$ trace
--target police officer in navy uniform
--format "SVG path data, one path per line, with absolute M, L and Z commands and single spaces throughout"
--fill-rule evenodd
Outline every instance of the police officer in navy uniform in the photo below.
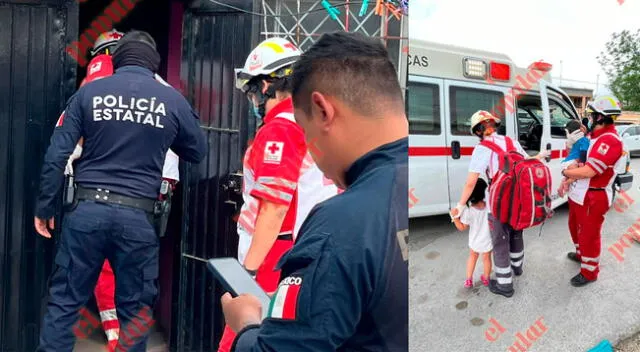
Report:
M 146 32 L 132 31 L 121 39 L 112 57 L 116 74 L 84 85 L 71 98 L 53 133 L 44 161 L 39 195 L 35 212 L 35 226 L 38 233 L 47 238 L 51 237 L 47 227 L 52 228 L 57 194 L 62 186 L 65 165 L 79 139 L 84 138 L 83 156 L 76 163 L 75 172 L 77 203 L 65 213 L 59 247 L 55 258 L 56 268 L 51 277 L 50 296 L 41 331 L 39 351 L 72 352 L 75 340 L 72 327 L 78 318 L 78 312 L 85 304 L 92 293 L 105 258 L 111 262 L 116 278 L 116 302 L 118 318 L 121 323 L 119 346 L 126 351 L 146 351 L 147 331 L 137 332 L 156 302 L 157 289 L 159 240 L 152 225 L 152 219 L 161 182 L 165 155 L 170 147 L 181 159 L 195 163 L 202 161 L 206 154 L 206 141 L 197 116 L 183 95 L 153 79 L 161 61 L 153 38 Z
M 319 168 L 345 192 L 316 205 L 303 224 L 293 248 L 281 258 L 278 267 L 282 269 L 281 281 L 270 305 L 268 317 L 261 323 L 261 306 L 257 298 L 246 294 L 232 299 L 228 293 L 221 298 L 227 324 L 238 333 L 232 351 L 408 351 L 408 275 L 407 258 L 408 210 L 408 126 L 403 99 L 396 72 L 383 45 L 379 40 L 352 33 L 339 32 L 323 35 L 314 46 L 304 53 L 293 69 L 293 97 L 296 121 L 303 127 L 307 139 L 320 152 L 312 153 Z

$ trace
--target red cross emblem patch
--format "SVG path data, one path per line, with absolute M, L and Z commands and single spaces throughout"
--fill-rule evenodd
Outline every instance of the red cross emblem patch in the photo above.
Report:
M 264 157 L 264 162 L 267 163 L 278 164 L 282 161 L 282 157 L 284 144 L 283 142 L 268 141 L 265 146 Z
M 90 68 L 89 71 L 89 75 L 91 75 L 95 73 L 100 71 L 101 69 L 102 62 L 98 61 L 99 62 L 95 62 Z
M 602 142 L 598 149 L 598 153 L 602 155 L 606 155 L 609 149 L 610 148 L 608 144 Z
M 257 53 L 255 53 L 251 55 L 250 58 L 249 70 L 254 70 L 262 66 L 262 56 Z

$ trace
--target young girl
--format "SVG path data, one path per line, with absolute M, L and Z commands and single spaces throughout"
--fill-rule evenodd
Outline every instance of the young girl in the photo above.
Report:
M 470 252 L 467 264 L 466 280 L 464 285 L 467 289 L 473 286 L 473 275 L 479 254 L 482 253 L 482 257 L 484 268 L 484 274 L 480 276 L 484 286 L 488 286 L 492 263 L 491 258 L 492 245 L 488 219 L 488 209 L 484 200 L 487 186 L 486 182 L 482 179 L 478 179 L 472 193 L 467 202 L 467 207 L 465 207 L 459 217 L 454 217 L 453 221 L 460 232 L 469 229 L 469 242 Z

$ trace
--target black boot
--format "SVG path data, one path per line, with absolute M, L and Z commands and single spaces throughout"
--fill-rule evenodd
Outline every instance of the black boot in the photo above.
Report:
M 577 254 L 576 252 L 569 252 L 568 254 L 567 252 L 567 257 L 571 260 L 578 263 L 581 263 L 581 259 L 580 258 Z
M 580 273 L 579 274 L 573 277 L 570 281 L 571 285 L 575 287 L 581 287 L 593 282 L 597 280 L 596 279 L 592 280 L 589 280 L 586 278 Z
M 523 274 L 523 270 L 522 266 L 518 267 L 512 266 L 512 269 L 515 276 L 521 276 Z
M 497 280 L 490 280 L 489 288 L 492 293 L 501 295 L 508 298 L 509 297 L 513 296 L 514 292 L 513 287 L 509 290 L 502 288 L 498 285 Z

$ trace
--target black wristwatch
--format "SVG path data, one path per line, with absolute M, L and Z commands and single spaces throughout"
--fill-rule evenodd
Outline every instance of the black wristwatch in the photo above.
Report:
M 257 272 L 257 270 L 250 270 L 243 266 L 246 271 L 255 279 Z

